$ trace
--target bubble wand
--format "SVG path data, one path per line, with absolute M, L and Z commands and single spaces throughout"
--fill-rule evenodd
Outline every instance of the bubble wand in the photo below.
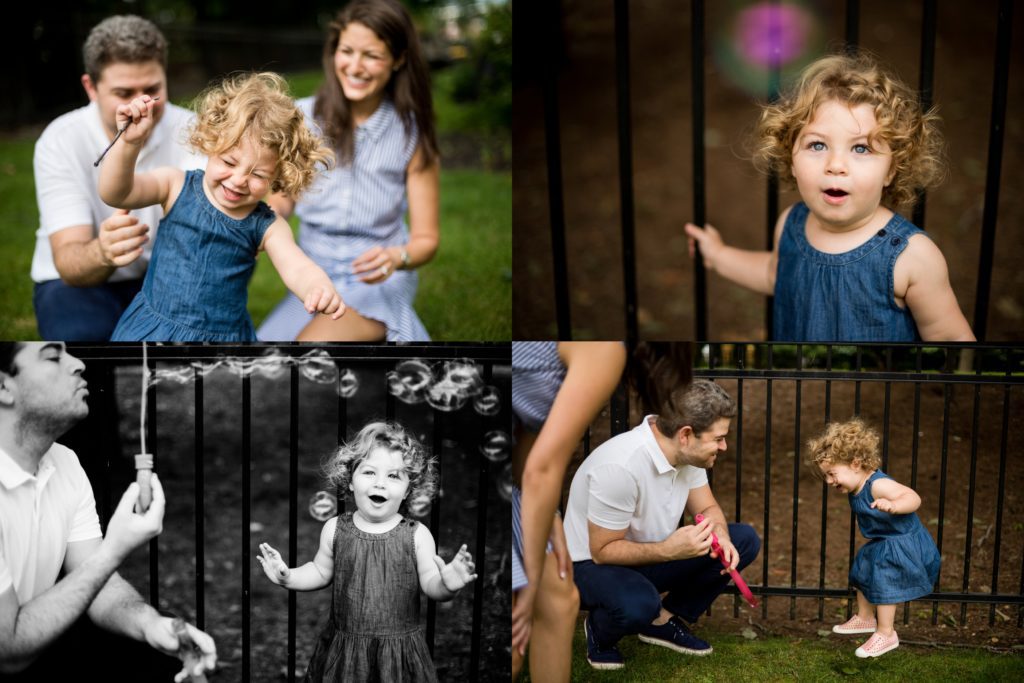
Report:
M 94 163 L 94 167 L 97 167 L 119 138 L 126 130 L 132 122 L 130 119 L 117 133 L 107 148 L 103 151 L 98 159 Z M 155 102 L 159 100 L 160 96 L 155 96 L 151 101 Z
M 756 608 L 760 605 L 757 600 L 739 573 L 730 567 L 730 563 L 724 556 L 723 550 L 716 536 L 712 531 L 711 537 L 712 541 L 712 549 L 717 555 L 719 560 L 728 571 L 735 584 L 744 598 L 751 607 Z M 695 517 L 695 521 L 698 525 L 705 519 L 704 515 L 698 513 Z
M 140 411 L 140 453 L 135 455 L 136 481 L 139 485 L 139 496 L 136 508 L 140 514 L 144 514 L 148 509 L 152 500 L 151 479 L 153 464 L 153 455 L 147 452 L 145 443 L 147 398 L 147 388 L 150 373 L 148 368 L 146 343 L 144 341 L 142 347 L 143 354 Z
M 173 620 L 172 627 L 179 644 L 178 657 L 183 661 L 183 671 L 187 673 L 187 679 L 193 683 L 207 683 L 207 677 L 202 673 L 197 674 L 192 673 L 201 660 L 202 652 L 188 632 L 184 620 L 179 617 Z

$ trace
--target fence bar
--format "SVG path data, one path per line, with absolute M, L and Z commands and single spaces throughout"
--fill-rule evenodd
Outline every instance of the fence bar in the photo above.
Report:
M 976 292 L 974 332 L 978 340 L 985 340 L 986 332 L 990 289 L 1001 174 L 1002 156 L 1011 50 L 1012 0 L 1001 0 L 998 11 L 995 65 L 984 207 L 982 221 L 982 239 L 979 260 L 978 286 Z
M 821 533 L 820 540 L 821 546 L 819 562 L 819 589 L 824 591 L 825 579 L 827 525 L 828 509 L 827 505 L 828 487 L 823 478 L 820 487 L 821 493 Z M 829 425 L 831 410 L 831 380 L 825 380 L 825 391 L 824 422 L 825 426 Z M 832 364 L 832 345 L 826 349 L 826 370 L 831 372 Z M 824 620 L 824 598 L 820 597 L 818 601 L 818 620 Z
M 764 480 L 764 499 L 762 561 L 762 585 L 768 585 L 768 573 L 770 528 L 770 495 L 771 473 L 771 445 L 772 423 L 772 380 L 768 379 L 766 389 L 765 424 L 765 457 Z M 767 364 L 771 369 L 773 348 L 770 344 L 767 349 Z M 767 598 L 762 603 L 762 618 L 767 618 Z
M 443 456 L 443 441 L 445 417 L 444 412 L 434 408 L 434 428 L 432 448 L 432 452 L 436 459 L 437 471 L 437 480 L 442 482 Z M 428 598 L 426 636 L 429 650 L 433 656 L 434 650 L 434 641 L 436 625 L 436 618 L 437 602 Z M 431 505 L 430 520 L 430 529 L 439 550 L 441 546 L 440 527 L 440 518 L 441 496 L 437 496 Z
M 251 389 L 250 376 L 246 375 L 242 377 L 242 473 L 242 529 L 241 560 L 240 564 L 242 585 L 242 680 L 251 680 L 251 605 L 250 554 L 251 534 L 250 530 L 251 516 Z
M 735 519 L 738 524 L 742 520 L 741 511 L 742 484 L 743 434 L 743 378 L 737 380 L 737 425 L 736 448 L 736 470 L 735 493 Z M 737 597 L 733 604 L 733 616 L 737 618 L 739 611 L 739 601 Z M 742 354 L 738 359 L 738 365 L 743 363 Z M 739 349 L 740 353 L 745 348 L 740 345 Z
M 151 385 L 145 388 L 147 395 L 147 410 L 146 421 L 147 433 L 146 438 L 147 450 L 153 455 L 153 471 L 158 471 L 157 467 L 159 463 L 158 454 L 156 408 L 156 395 L 155 386 Z M 149 543 L 149 581 L 150 603 L 157 608 L 159 604 L 159 548 L 157 535 Z M 148 374 L 144 372 L 142 382 L 146 381 Z M 155 368 L 155 361 L 148 362 Z
M 846 5 L 845 37 L 846 51 L 851 52 L 855 51 L 859 43 L 859 0 L 847 0 Z
M 706 221 L 706 177 L 704 137 L 705 128 L 704 43 L 704 0 L 693 0 L 691 4 L 691 80 L 692 96 L 691 123 L 693 155 L 693 220 L 696 225 L 703 227 Z M 707 306 L 706 273 L 698 245 L 694 257 L 695 299 L 695 340 L 708 339 L 707 328 Z
M 795 383 L 795 399 L 794 449 L 793 468 L 793 501 L 791 547 L 791 587 L 796 587 L 796 564 L 798 533 L 799 480 L 801 460 L 801 436 L 800 432 L 801 416 L 801 399 L 802 381 L 798 379 Z M 797 348 L 796 369 L 800 371 L 803 365 L 803 346 L 798 344 Z M 790 603 L 790 619 L 795 619 L 796 600 L 794 596 Z
M 952 385 L 947 383 L 944 389 L 943 423 L 941 453 L 940 487 L 937 538 L 937 548 L 941 557 L 943 539 L 946 481 L 949 440 L 949 423 Z M 933 601 L 932 610 L 932 625 L 937 624 L 937 602 Z M 947 355 L 947 370 L 953 365 L 952 361 L 953 357 L 951 353 Z M 936 586 L 941 586 L 941 563 L 936 581 Z
M 1003 411 L 1000 446 L 1000 459 L 996 513 L 995 539 L 993 545 L 993 569 L 991 585 L 991 592 L 995 594 L 998 590 L 998 582 L 999 566 L 1002 532 L 1002 512 L 1006 479 L 1006 467 L 1010 397 L 1010 385 L 1005 385 L 1003 399 Z M 993 625 L 995 618 L 995 604 L 990 607 L 989 618 L 989 625 Z M 1006 356 L 1006 372 L 1008 376 L 1011 372 L 1010 353 L 1008 349 Z
M 891 408 L 891 397 L 892 385 L 891 381 L 885 381 L 884 386 L 883 421 L 882 436 L 882 467 L 883 471 L 888 471 L 888 462 Z M 892 372 L 892 347 L 886 349 L 886 372 Z
M 921 110 L 926 111 L 931 108 L 934 76 L 934 61 L 936 37 L 937 11 L 937 0 L 924 0 L 923 9 L 921 42 L 919 90 Z M 912 214 L 912 222 L 923 230 L 925 226 L 926 193 L 923 189 L 917 195 Z
M 629 349 L 635 348 L 638 339 L 634 212 L 631 130 L 631 113 L 629 67 L 629 20 L 627 0 L 615 0 L 616 89 L 617 93 L 619 157 L 619 175 L 622 235 L 623 282 L 625 302 L 626 342 Z
M 205 630 L 205 506 L 204 499 L 205 483 L 204 408 L 203 374 L 200 367 L 194 367 L 195 386 L 194 407 L 195 418 L 194 423 L 194 470 L 195 578 L 196 604 L 196 626 L 201 630 Z
M 973 532 L 973 515 L 974 509 L 979 427 L 981 396 L 981 385 L 975 385 L 972 424 L 970 471 L 966 525 L 965 549 L 963 579 L 963 593 L 968 592 L 969 586 Z M 980 375 L 982 368 L 982 359 L 981 355 L 975 355 L 976 373 Z M 961 625 L 966 624 L 966 603 L 961 603 Z M 994 586 L 992 592 L 995 592 Z
M 911 475 L 910 488 L 917 491 L 917 476 L 919 447 L 920 423 L 921 382 L 914 382 L 914 402 L 911 459 Z M 915 369 L 919 374 L 922 369 L 922 348 L 917 348 L 915 356 Z M 909 601 L 903 605 L 903 625 L 909 624 Z
M 98 428 L 100 450 L 98 456 L 103 458 L 104 477 L 100 485 L 100 511 L 104 532 L 111 515 L 111 476 L 113 469 L 113 458 L 121 454 L 121 444 L 116 431 Z M 93 379 L 93 375 L 87 367 L 85 371 L 92 387 L 94 381 L 99 382 L 100 388 L 91 390 L 90 395 L 99 395 L 99 420 L 97 425 L 118 424 L 118 413 L 116 405 L 114 367 L 105 364 L 100 372 L 99 380 Z
M 300 399 L 299 388 L 299 374 L 298 367 L 293 365 L 290 369 L 289 376 L 290 405 L 289 424 L 289 510 L 288 515 L 289 541 L 288 545 L 289 567 L 298 567 L 297 535 L 298 511 L 298 477 L 299 403 Z M 287 664 L 287 681 L 294 681 L 297 655 L 296 639 L 297 625 L 297 598 L 296 591 L 288 590 Z
M 474 582 L 472 634 L 469 671 L 472 678 L 479 676 L 480 643 L 482 632 L 483 578 L 486 561 L 486 528 L 488 499 L 489 501 L 490 462 L 487 457 L 478 457 L 478 485 L 476 544 L 473 557 L 479 579 Z M 487 385 L 492 381 L 493 367 L 490 363 L 484 366 L 484 380 Z M 479 441 L 483 441 L 483 429 L 480 429 Z
M 559 63 L 557 56 L 560 52 L 560 17 L 561 3 L 557 1 L 547 2 L 548 11 L 544 21 L 544 50 L 547 55 L 546 62 L 549 68 L 542 69 L 542 85 L 549 208 L 556 315 L 559 340 L 572 340 L 568 278 L 568 268 L 565 229 L 564 196 L 560 142 L 560 122 L 558 92 L 558 69 L 553 66 Z

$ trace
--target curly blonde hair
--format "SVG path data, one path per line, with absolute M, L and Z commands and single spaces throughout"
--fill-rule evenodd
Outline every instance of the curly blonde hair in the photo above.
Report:
M 878 469 L 882 464 L 878 446 L 880 439 L 878 433 L 857 417 L 843 422 L 830 423 L 822 435 L 808 442 L 809 456 L 808 463 L 819 477 L 821 476 L 820 466 L 824 464 L 836 464 L 851 465 L 854 461 L 858 461 L 862 469 L 871 470 Z
M 205 90 L 195 99 L 196 120 L 189 132 L 188 143 L 197 151 L 208 156 L 224 152 L 246 139 L 271 150 L 279 161 L 271 186 L 273 192 L 283 192 L 294 199 L 312 184 L 321 166 L 329 169 L 334 157 L 333 152 L 306 125 L 303 113 L 296 107 L 288 92 L 287 82 L 275 72 L 234 74 Z
M 825 102 L 836 101 L 852 106 L 867 104 L 872 107 L 878 125 L 868 140 L 873 146 L 878 141 L 884 141 L 891 149 L 893 181 L 883 189 L 881 203 L 893 209 L 913 201 L 917 190 L 939 183 L 946 174 L 945 146 L 938 125 L 940 118 L 935 107 L 923 112 L 916 92 L 881 67 L 872 56 L 864 52 L 832 55 L 817 60 L 805 69 L 794 89 L 776 102 L 764 106 L 755 134 L 754 164 L 763 172 L 774 171 L 792 187 L 796 185 L 791 170 L 794 144 L 803 128 L 811 122 L 819 106 Z
M 437 490 L 436 459 L 430 456 L 422 445 L 401 426 L 391 422 L 377 421 L 365 425 L 355 437 L 335 450 L 324 463 L 324 475 L 333 486 L 342 491 L 347 491 L 352 474 L 363 460 L 377 447 L 383 447 L 402 455 L 409 481 L 408 493 L 400 507 L 401 513 L 421 517 L 427 513 Z

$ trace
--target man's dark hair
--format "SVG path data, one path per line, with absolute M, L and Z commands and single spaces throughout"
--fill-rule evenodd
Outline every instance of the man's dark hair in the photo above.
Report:
M 17 367 L 13 359 L 20 350 L 22 345 L 18 342 L 0 342 L 0 372 L 13 376 L 17 374 Z
M 83 61 L 85 71 L 95 83 L 99 82 L 103 69 L 111 63 L 126 63 L 137 64 L 156 60 L 166 71 L 167 61 L 167 41 L 156 25 L 150 21 L 134 15 L 116 15 L 103 20 L 92 29 L 83 47 Z
M 683 426 L 690 426 L 696 435 L 700 435 L 721 418 L 731 418 L 736 416 L 736 404 L 726 391 L 712 381 L 697 378 L 691 384 L 678 388 L 672 392 L 665 410 L 657 418 L 656 426 L 663 435 L 674 436 Z

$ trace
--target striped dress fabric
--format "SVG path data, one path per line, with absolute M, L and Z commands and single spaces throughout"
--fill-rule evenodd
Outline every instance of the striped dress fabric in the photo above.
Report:
M 558 354 L 557 342 L 512 342 L 512 394 L 513 410 L 516 420 L 528 431 L 539 432 L 563 383 L 567 371 Z M 522 531 L 520 509 L 520 490 L 513 489 L 513 515 L 512 587 L 515 592 L 528 584 L 522 562 Z
M 417 146 L 418 136 L 415 126 L 407 133 L 393 104 L 386 98 L 369 119 L 355 129 L 354 156 L 351 164 L 335 167 L 321 175 L 311 188 L 296 202 L 295 211 L 300 220 L 299 245 L 306 254 L 328 273 L 347 306 L 365 317 L 382 322 L 387 328 L 387 341 L 430 341 L 429 335 L 413 308 L 418 280 L 416 270 L 396 270 L 380 284 L 364 284 L 351 271 L 352 260 L 371 248 L 404 245 L 408 240 L 408 228 L 404 217 L 408 208 L 406 193 L 406 170 Z M 289 294 L 271 313 L 257 331 L 259 339 L 265 341 L 289 341 L 294 339 L 312 318 L 295 294 Z M 313 97 L 298 100 L 297 104 L 314 130 L 320 130 L 313 119 Z

